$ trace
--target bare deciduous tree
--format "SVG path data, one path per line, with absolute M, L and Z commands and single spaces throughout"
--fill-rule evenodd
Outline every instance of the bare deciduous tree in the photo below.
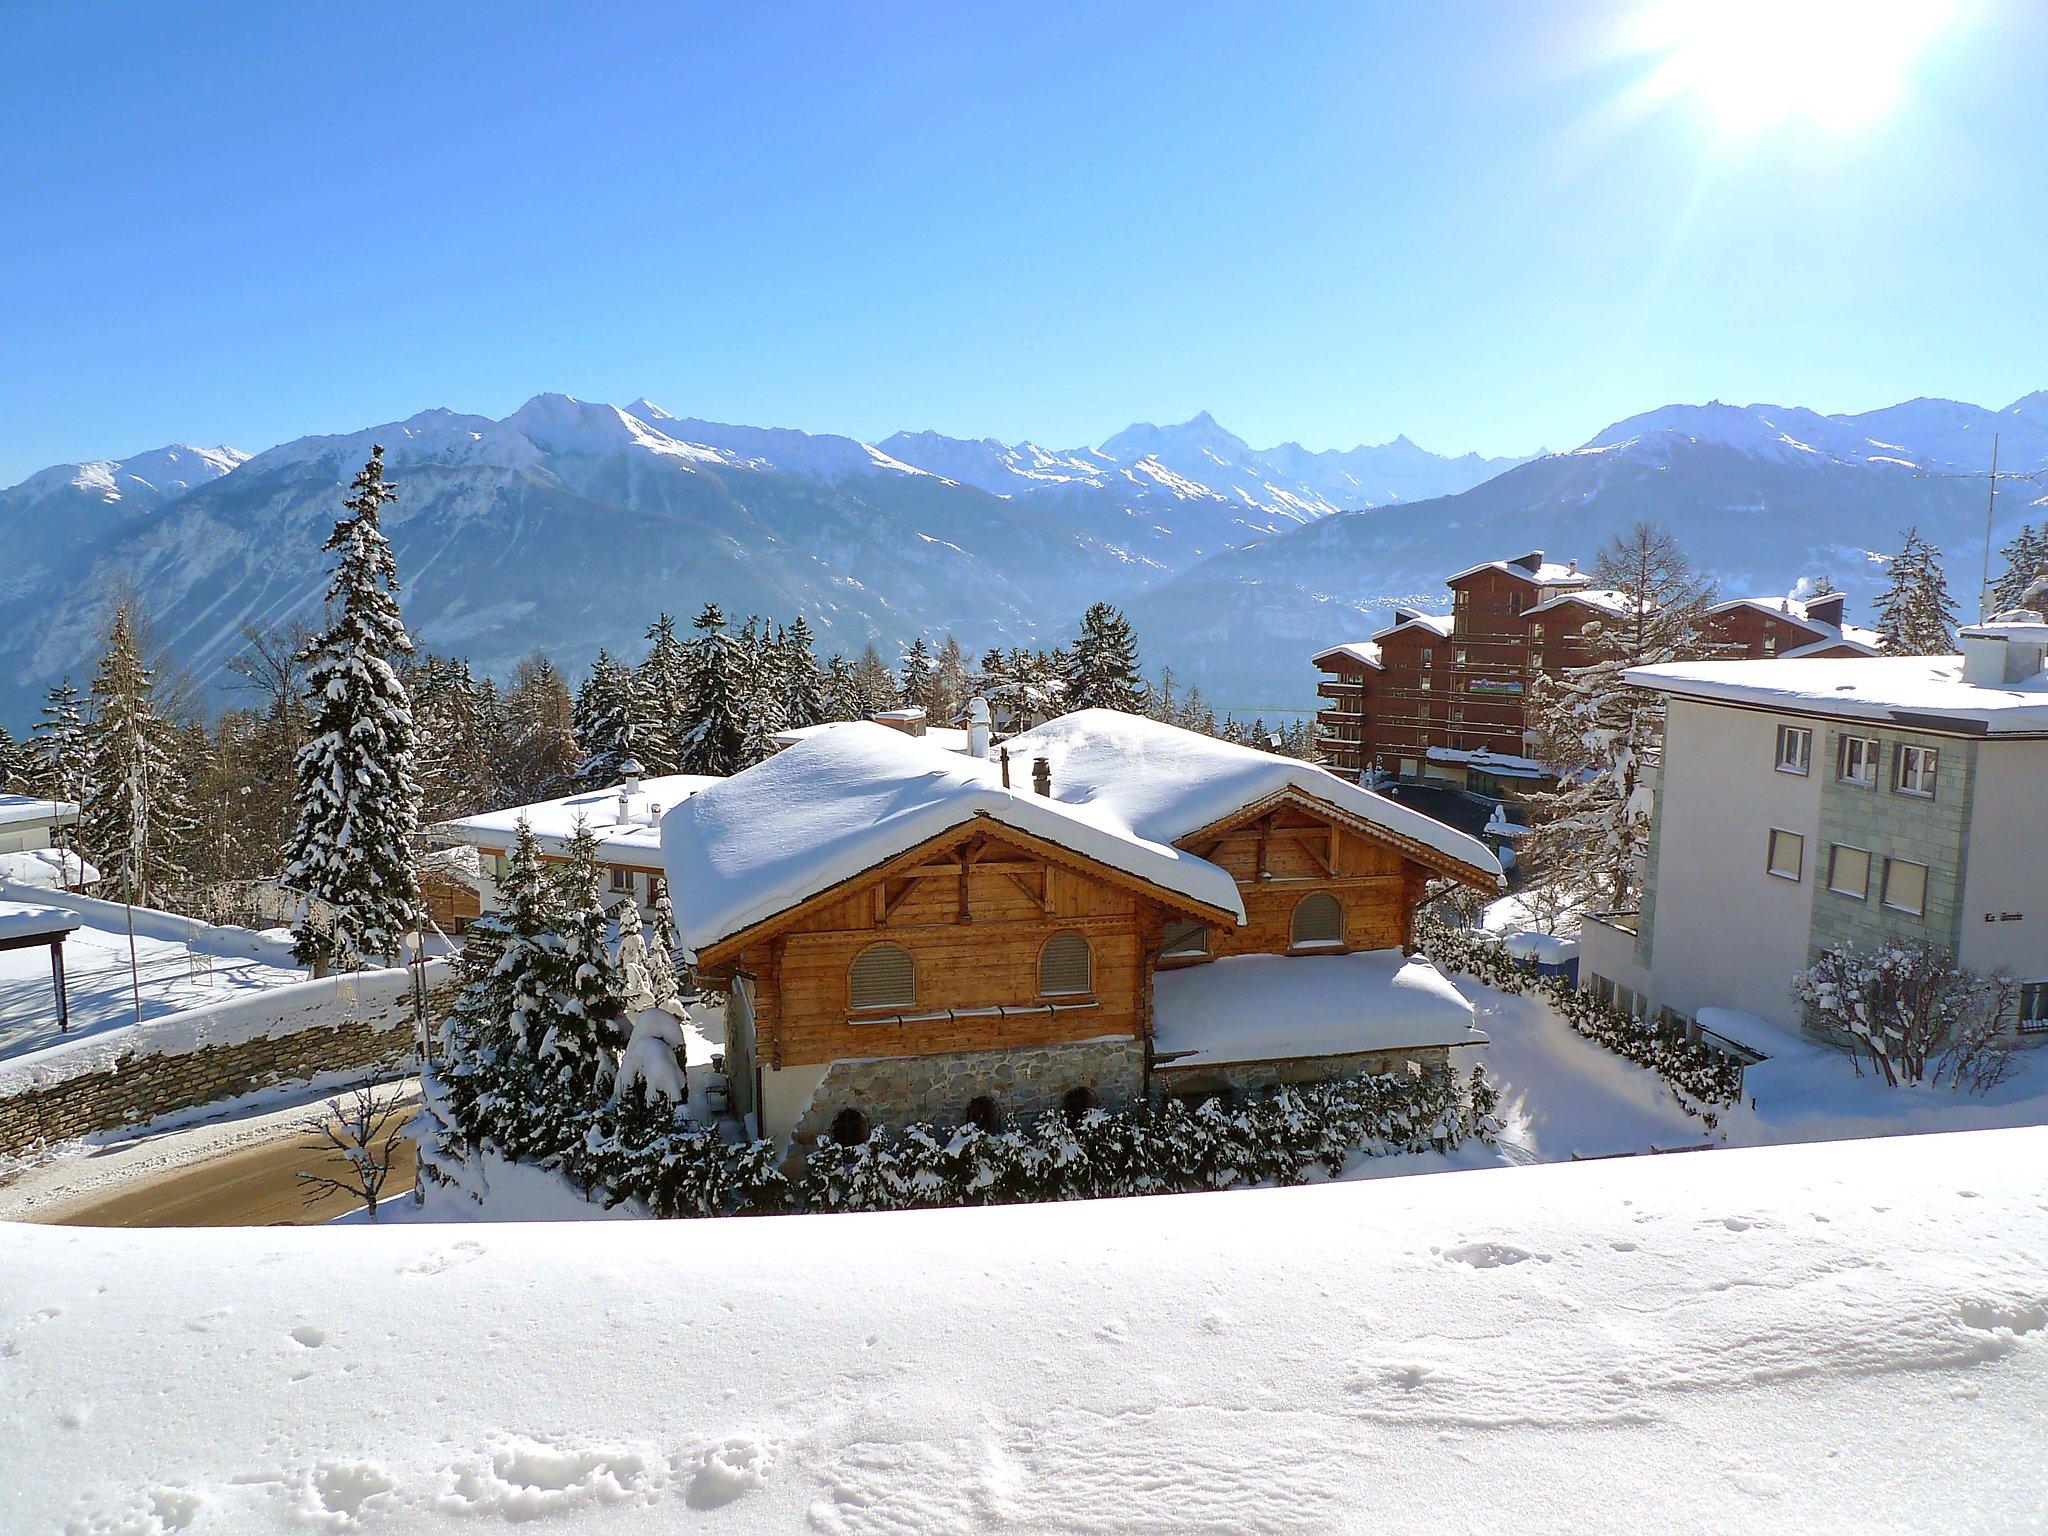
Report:
M 306 1129 L 318 1136 L 328 1166 L 338 1166 L 340 1172 L 300 1172 L 305 1202 L 310 1207 L 332 1194 L 343 1194 L 363 1204 L 370 1221 L 375 1222 L 383 1188 L 389 1179 L 411 1113 L 402 1090 L 395 1087 L 381 1092 L 375 1084 L 363 1084 L 344 1098 L 329 1099 L 323 1114 L 306 1121 Z

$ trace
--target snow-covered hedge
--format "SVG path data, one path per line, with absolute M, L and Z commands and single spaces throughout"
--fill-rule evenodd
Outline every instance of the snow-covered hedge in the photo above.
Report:
M 1425 917 L 1416 924 L 1416 942 L 1423 952 L 1443 967 L 1465 973 L 1485 985 L 1510 994 L 1538 994 L 1581 1035 L 1631 1061 L 1655 1071 L 1670 1087 L 1681 1104 L 1711 1127 L 1719 1120 L 1715 1108 L 1735 1104 L 1741 1092 L 1741 1066 L 1723 1052 L 1676 1032 L 1666 1031 L 1606 1004 L 1562 974 L 1544 974 L 1507 953 L 1501 945 Z
M 584 1136 L 540 1160 L 607 1206 L 635 1200 L 660 1217 L 926 1208 L 1128 1196 L 1300 1182 L 1318 1168 L 1334 1176 L 1354 1156 L 1455 1149 L 1470 1135 L 1492 1138 L 1497 1095 L 1480 1068 L 1468 1075 L 1411 1071 L 1272 1090 L 1231 1107 L 1213 1099 L 1194 1107 L 1175 1101 L 1088 1112 L 1076 1122 L 1057 1112 L 1004 1131 L 918 1125 L 845 1147 L 825 1138 L 812 1148 L 794 1177 L 784 1175 L 774 1143 L 735 1144 L 673 1107 L 630 1098 L 605 1105 L 592 1119 Z M 428 1176 L 463 1148 L 426 1149 Z M 441 1166 L 442 1182 L 461 1183 L 453 1167 Z

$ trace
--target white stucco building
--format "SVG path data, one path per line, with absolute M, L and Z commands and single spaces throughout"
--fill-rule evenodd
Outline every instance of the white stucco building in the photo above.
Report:
M 1588 920 L 1582 936 L 1580 984 L 1642 1015 L 1691 1020 L 1707 1007 L 1739 1010 L 1791 1029 L 1800 1025 L 1791 982 L 1819 953 L 1842 944 L 1905 938 L 1942 943 L 1979 974 L 2003 969 L 2022 983 L 2022 1027 L 2048 1030 L 2048 623 L 2033 615 L 1966 628 L 1962 655 L 1689 663 L 1632 670 L 1628 679 L 1668 695 L 1668 712 L 1640 910 Z

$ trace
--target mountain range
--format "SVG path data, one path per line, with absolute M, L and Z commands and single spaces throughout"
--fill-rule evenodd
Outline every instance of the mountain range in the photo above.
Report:
M 1061 639 L 1087 602 L 1109 597 L 1132 613 L 1148 660 L 1241 712 L 1307 707 L 1314 695 L 1307 652 L 1373 630 L 1394 601 L 1443 605 L 1445 574 L 1537 545 L 1588 561 L 1613 532 L 1642 517 L 1671 526 L 1728 591 L 1774 593 L 1826 572 L 1866 604 L 1903 527 L 1915 523 L 1948 553 L 1957 595 L 1974 594 L 1991 436 L 1999 435 L 2003 470 L 2048 470 L 2048 391 L 1999 410 L 1926 399 L 1850 417 L 1775 406 L 1673 405 L 1612 425 L 1577 449 L 1525 459 L 1441 458 L 1408 441 L 1318 453 L 1291 442 L 1256 451 L 1204 413 L 1177 425 L 1137 424 L 1089 449 L 902 432 L 879 442 L 678 417 L 643 399 L 622 408 L 544 393 L 501 420 L 440 409 L 340 435 L 307 437 L 255 454 L 186 446 L 44 470 L 0 494 L 0 720 L 23 729 L 42 690 L 65 676 L 83 684 L 112 592 L 136 594 L 158 644 L 218 691 L 245 624 L 317 619 L 328 559 L 320 552 L 350 478 L 378 442 L 401 497 L 385 516 L 403 576 L 406 615 L 424 647 L 462 654 L 495 675 L 538 647 L 573 669 L 604 647 L 632 656 L 656 611 L 687 615 L 714 598 L 731 614 L 807 615 L 829 648 L 955 633 L 969 647 Z M 2001 494 L 2001 530 L 2048 485 L 2017 480 Z

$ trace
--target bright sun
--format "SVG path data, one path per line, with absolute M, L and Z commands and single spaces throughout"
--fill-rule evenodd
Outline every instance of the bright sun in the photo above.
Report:
M 1945 0 L 1656 0 L 1641 16 L 1640 46 L 1659 60 L 1648 83 L 1651 95 L 1664 100 L 1691 100 L 1705 109 L 1724 132 L 1755 133 L 1801 119 L 1833 132 L 1854 129 L 1882 117 L 1902 92 L 1911 67 L 1931 37 L 1948 21 L 1951 7 Z

